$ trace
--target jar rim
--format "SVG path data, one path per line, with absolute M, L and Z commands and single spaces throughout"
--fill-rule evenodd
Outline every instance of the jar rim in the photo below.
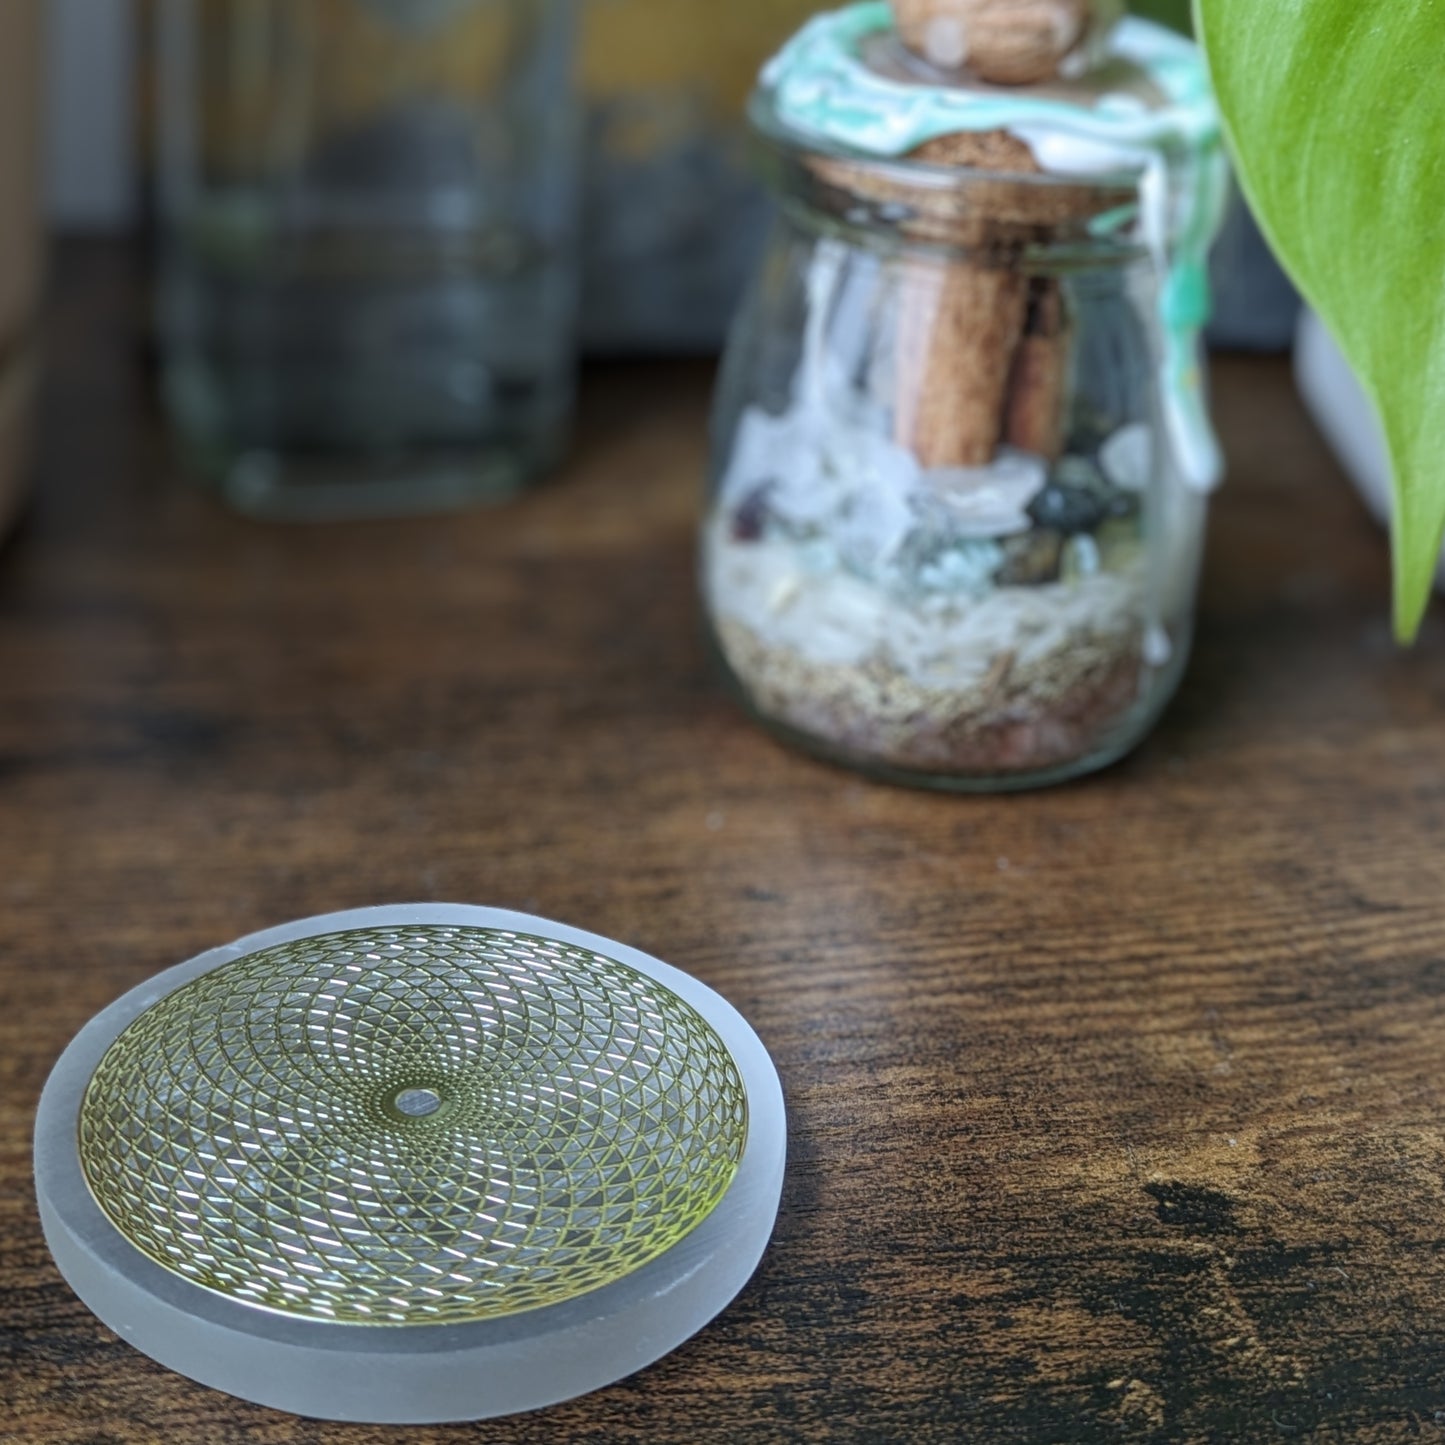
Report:
M 973 185 L 1004 185 L 1026 187 L 1038 193 L 1093 191 L 1115 193 L 1126 190 L 1137 194 L 1146 175 L 1143 167 L 1127 167 L 1075 175 L 1048 171 L 1026 171 L 951 164 L 912 155 L 884 155 L 820 136 L 806 134 L 789 125 L 778 112 L 773 88 L 765 83 L 755 88 L 747 105 L 747 117 L 755 138 L 772 150 L 799 161 L 814 157 L 847 163 L 856 172 L 938 193 L 961 192 Z
M 758 90 L 750 108 L 754 140 L 768 184 L 795 218 L 883 243 L 965 256 L 989 264 L 1017 264 L 1027 255 L 1034 264 L 1068 266 L 1128 263 L 1146 254 L 1140 226 L 1143 209 L 1142 177 L 1135 173 L 1073 177 L 1062 174 L 952 165 L 910 157 L 884 156 L 801 135 L 778 120 L 765 89 Z

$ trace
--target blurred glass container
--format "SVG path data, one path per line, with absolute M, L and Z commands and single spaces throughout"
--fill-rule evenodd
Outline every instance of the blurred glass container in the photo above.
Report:
M 157 173 L 161 216 L 160 321 L 166 401 L 185 439 L 233 506 L 254 516 L 321 519 L 437 511 L 510 494 L 557 461 L 569 435 L 576 351 L 579 106 L 573 81 L 575 0 L 159 0 Z
M 38 0 L 6 0 L 0 7 L 0 537 L 9 531 L 23 501 L 27 479 L 31 408 L 36 373 L 34 323 L 41 292 L 42 249 L 38 175 L 38 104 L 41 63 L 41 7 Z
M 1202 388 L 1199 329 L 1208 312 L 1206 252 L 1219 223 L 1225 173 L 1205 70 L 1192 46 L 1140 21 L 1119 30 L 1107 86 L 1130 65 L 1156 85 L 1154 107 L 1104 104 L 1095 88 L 947 86 L 900 60 L 889 6 L 870 2 L 818 17 L 767 67 L 750 111 L 781 214 L 731 338 L 717 396 L 711 493 L 702 531 L 702 596 L 711 637 L 728 682 L 752 714 L 790 743 L 886 780 L 972 793 L 1061 783 L 1115 762 L 1145 737 L 1176 690 L 1190 651 L 1208 501 L 1223 468 Z M 1045 171 L 1012 128 L 1028 133 L 1044 153 L 1085 159 L 1075 170 Z M 1137 151 L 1109 146 L 1125 126 Z
M 604 353 L 713 352 L 720 348 L 766 235 L 772 208 L 748 161 L 742 111 L 761 62 L 817 7 L 817 0 L 729 0 L 724 6 L 653 0 L 599 0 L 584 10 L 582 70 L 588 110 L 585 198 L 583 341 L 587 349 Z

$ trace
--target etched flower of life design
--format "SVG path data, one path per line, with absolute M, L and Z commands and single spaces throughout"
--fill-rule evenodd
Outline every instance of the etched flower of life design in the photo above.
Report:
M 489 928 L 417 926 L 344 931 L 267 948 L 201 976 L 154 1004 L 115 1039 L 91 1078 L 79 1113 L 80 1162 L 96 1202 L 123 1236 L 161 1266 L 225 1296 L 312 1320 L 387 1325 L 462 1323 L 509 1315 L 570 1299 L 620 1279 L 668 1250 L 710 1215 L 734 1179 L 747 1137 L 747 1096 L 736 1065 L 715 1030 L 691 1005 L 637 969 L 566 943 Z

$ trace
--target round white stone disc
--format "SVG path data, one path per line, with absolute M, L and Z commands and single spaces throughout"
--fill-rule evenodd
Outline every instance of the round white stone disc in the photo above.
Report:
M 50 1075 L 37 1116 L 35 1169 L 42 1224 L 61 1273 L 98 1317 L 138 1349 L 190 1378 L 249 1400 L 307 1416 L 372 1423 L 469 1421 L 538 1408 L 609 1385 L 671 1351 L 723 1309 L 752 1275 L 774 1226 L 783 1177 L 786 1131 L 781 1088 L 766 1050 L 740 1015 L 706 985 L 630 947 L 526 915 L 456 904 L 351 910 L 266 930 L 169 970 L 124 996 L 81 1030 Z

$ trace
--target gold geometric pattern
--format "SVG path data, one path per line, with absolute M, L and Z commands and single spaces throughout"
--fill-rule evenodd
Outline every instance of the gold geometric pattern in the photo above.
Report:
M 105 1215 L 133 1245 L 165 1268 L 225 1296 L 312 1320 L 385 1325 L 464 1323 L 508 1315 L 573 1298 L 621 1278 L 669 1249 L 710 1215 L 735 1177 L 747 1135 L 747 1101 L 741 1077 L 721 1038 L 692 1006 L 635 968 L 565 943 L 490 928 L 419 926 L 348 930 L 264 949 L 195 979 L 153 1005 L 113 1042 L 89 1082 L 80 1113 L 80 1157 L 89 1186 Z

